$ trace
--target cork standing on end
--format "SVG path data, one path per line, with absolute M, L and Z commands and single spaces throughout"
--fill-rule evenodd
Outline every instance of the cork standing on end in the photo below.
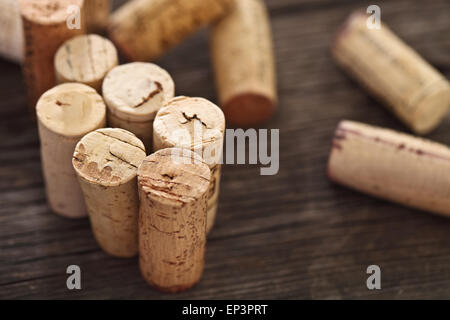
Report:
M 23 59 L 24 40 L 22 23 L 20 15 L 19 4 L 17 0 L 0 0 L 0 56 L 4 57 L 14 62 L 22 63 Z
M 110 71 L 106 77 L 103 84 L 103 96 L 108 108 L 108 122 L 111 127 L 119 127 L 134 133 L 138 138 L 142 140 L 149 153 L 152 149 L 153 127 L 154 119 L 159 109 L 167 102 L 174 97 L 175 91 L 175 85 L 170 75 L 165 70 L 154 64 L 148 63 L 137 62 L 119 66 Z
M 220 104 L 228 121 L 238 126 L 247 127 L 256 126 L 270 119 L 276 110 L 277 98 L 275 62 L 270 23 L 266 7 L 262 0 L 233 0 L 234 6 L 230 13 L 220 20 L 212 27 L 210 39 L 213 65 Z
M 36 103 L 42 94 L 53 87 L 56 83 L 54 68 L 54 55 L 63 42 L 72 37 L 81 34 L 85 33 L 84 19 L 80 18 L 80 29 L 75 28 L 69 29 L 67 21 L 74 15 L 69 9 L 70 6 L 76 6 L 80 9 L 82 17 L 84 0 L 19 0 L 21 14 L 25 39 L 25 55 L 23 67 L 23 71 L 27 88 L 29 106 L 33 116 L 35 115 L 35 109 Z
M 389 200 L 397 203 L 450 217 L 450 150 L 447 146 L 394 131 L 349 121 L 342 121 L 336 131 L 328 165 L 328 175 L 331 180 L 343 185 L 380 198 Z
M 95 33 L 102 34 L 106 29 L 111 10 L 111 0 L 85 0 L 86 27 L 87 33 Z
M 385 24 L 381 24 L 381 29 L 370 29 L 366 27 L 367 16 L 360 10 L 351 15 L 336 36 L 332 49 L 333 56 L 338 64 L 373 94 L 377 98 L 386 104 L 392 112 L 417 134 L 425 134 L 437 127 L 450 108 L 450 85 L 447 79 L 393 33 Z
M 225 118 L 223 113 L 219 107 L 207 100 L 202 98 L 177 97 L 168 102 L 166 106 L 159 111 L 155 119 L 154 126 L 154 149 L 157 150 L 175 147 L 186 148 L 199 154 L 209 166 L 212 172 L 211 183 L 208 190 L 207 225 L 207 233 L 211 230 L 214 224 L 218 206 L 221 172 L 221 165 L 223 145 L 225 129 Z
M 43 94 L 39 100 L 36 107 L 41 148 L 41 158 L 46 187 L 46 193 L 49 204 L 53 211 L 63 216 L 71 218 L 78 218 L 87 216 L 86 208 L 81 190 L 72 163 L 72 158 L 75 147 L 79 140 L 86 134 L 106 125 L 106 107 L 101 97 L 92 88 L 82 84 L 68 83 L 57 86 Z
M 138 252 L 138 226 L 139 204 L 137 185 L 137 170 L 142 161 L 146 156 L 144 145 L 135 135 L 122 129 L 99 129 L 84 136 L 76 146 L 72 162 L 83 192 L 95 238 L 104 251 L 114 256 L 121 257 L 134 257 Z
M 55 56 L 54 61 L 56 77 L 58 83 L 75 82 L 86 84 L 97 90 L 97 92 L 101 92 L 103 80 L 107 73 L 112 69 L 118 65 L 118 53 L 112 42 L 107 39 L 100 36 L 91 34 L 92 35 L 82 35 L 69 39 L 59 48 Z
M 187 149 L 163 149 L 145 158 L 138 170 L 138 182 L 140 202 L 139 231 L 139 254 L 140 268 L 143 276 L 149 284 L 165 292 L 178 292 L 188 289 L 196 284 L 200 279 L 203 272 L 206 237 L 206 220 L 207 190 L 210 183 L 210 171 L 208 167 L 202 160 L 200 156 Z
M 170 48 L 179 43 L 189 35 L 227 13 L 230 6 L 231 0 L 194 0 L 184 1 L 162 0 L 157 1 L 143 0 L 133 0 L 128 2 L 112 14 L 108 28 L 110 37 L 124 56 L 133 61 L 153 61 L 159 57 Z

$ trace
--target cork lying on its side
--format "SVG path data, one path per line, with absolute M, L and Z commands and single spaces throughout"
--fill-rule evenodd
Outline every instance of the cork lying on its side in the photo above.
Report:
M 227 12 L 230 6 L 231 0 L 194 0 L 184 1 L 162 0 L 131 0 L 113 13 L 108 29 L 111 38 L 120 50 L 129 60 L 138 61 L 151 61 L 157 59 L 166 51 L 180 42 L 195 31 L 213 21 Z
M 101 92 L 103 80 L 107 73 L 112 69 L 118 65 L 118 56 L 117 51 L 111 41 L 98 35 L 80 35 L 65 42 L 58 50 L 55 56 L 54 61 L 56 77 L 58 83 L 73 82 L 79 82 L 90 86 L 97 90 L 97 92 Z
M 212 171 L 211 182 L 208 193 L 208 205 L 207 228 L 208 233 L 213 227 L 218 206 L 218 202 L 220 185 L 222 150 L 225 130 L 225 118 L 221 109 L 214 104 L 205 99 L 201 98 L 177 97 L 168 102 L 166 106 L 159 111 L 155 119 L 154 126 L 154 149 L 157 150 L 174 147 L 186 148 L 201 155 Z
M 220 103 L 228 121 L 236 125 L 246 127 L 255 126 L 268 120 L 275 111 L 277 102 L 276 77 L 273 46 L 269 19 L 264 2 L 260 0 L 233 0 L 234 4 L 232 11 L 213 26 L 211 33 L 211 43 L 212 59 Z
M 336 36 L 332 49 L 333 56 L 339 65 L 386 105 L 408 126 L 416 133 L 423 134 L 430 132 L 439 124 L 450 108 L 450 85 L 447 79 L 390 31 L 384 23 L 380 30 L 366 28 L 367 16 L 362 12 L 358 11 L 353 13 Z
M 43 94 L 39 100 L 36 107 L 41 148 L 41 157 L 46 187 L 47 198 L 50 206 L 57 214 L 71 218 L 86 217 L 87 213 L 82 193 L 78 183 L 76 174 L 72 166 L 72 158 L 75 147 L 81 137 L 90 132 L 106 125 L 106 107 L 101 97 L 92 88 L 82 84 L 68 83 L 57 86 Z
M 207 165 L 202 161 L 201 157 L 187 149 L 163 149 L 146 158 L 138 169 L 138 183 L 140 202 L 139 231 L 139 252 L 140 268 L 143 276 L 149 284 L 163 291 L 170 292 L 179 292 L 190 288 L 200 280 L 203 271 L 206 236 L 206 220 L 207 190 L 210 183 L 210 171 Z
M 106 29 L 108 22 L 109 17 L 111 10 L 111 0 L 86 0 L 85 3 L 86 24 L 86 28 L 88 33 L 103 33 Z
M 142 140 L 149 153 L 152 149 L 153 121 L 159 109 L 175 95 L 175 85 L 170 75 L 165 70 L 154 64 L 148 63 L 137 62 L 119 66 L 110 71 L 106 77 L 103 84 L 103 96 L 108 107 L 108 122 L 111 127 L 119 127 L 134 133 L 138 138 Z
M 52 88 L 56 83 L 54 68 L 54 55 L 63 42 L 72 37 L 84 33 L 84 23 L 80 24 L 80 29 L 68 29 L 67 20 L 73 15 L 72 11 L 68 10 L 70 6 L 78 6 L 83 13 L 84 0 L 19 0 L 25 38 L 25 55 L 23 69 L 25 80 L 27 86 L 29 106 L 34 116 L 36 103 L 41 95 L 46 91 Z M 85 20 L 81 18 L 81 22 Z
M 0 56 L 4 57 L 13 61 L 21 63 L 23 61 L 24 49 L 23 28 L 19 8 L 19 4 L 17 0 L 0 0 Z
M 99 129 L 84 136 L 76 146 L 72 162 L 80 183 L 88 210 L 93 232 L 100 246 L 109 254 L 119 257 L 132 257 L 138 253 L 138 218 L 139 204 L 137 186 L 137 169 L 146 155 L 143 143 L 131 133 L 122 129 Z
M 342 121 L 336 131 L 328 166 L 328 174 L 330 179 L 338 183 L 371 195 L 416 208 L 450 217 L 450 148 L 434 142 L 389 130 L 349 121 Z

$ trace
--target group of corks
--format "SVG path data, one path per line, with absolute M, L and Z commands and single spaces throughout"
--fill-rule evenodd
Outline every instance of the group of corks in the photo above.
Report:
M 138 255 L 142 275 L 150 285 L 167 292 L 177 292 L 190 288 L 199 281 L 203 271 L 206 238 L 214 223 L 218 205 L 222 152 L 225 129 L 225 117 L 236 125 L 253 126 L 269 119 L 275 110 L 276 100 L 275 70 L 270 25 L 263 0 L 131 0 L 109 16 L 110 4 L 108 0 L 21 0 L 15 6 L 12 1 L 0 0 L 10 11 L 19 13 L 24 38 L 15 44 L 0 47 L 1 53 L 23 63 L 23 71 L 27 87 L 29 105 L 37 120 L 41 145 L 41 158 L 48 202 L 53 211 L 64 217 L 77 218 L 89 216 L 94 236 L 103 250 L 115 257 L 133 257 Z M 175 95 L 175 84 L 169 73 L 152 62 L 198 29 L 211 24 L 211 49 L 221 108 L 206 99 Z M 81 28 L 69 28 L 70 13 L 74 6 L 80 9 Z M 131 62 L 120 65 L 117 49 Z M 212 160 L 203 157 L 206 150 L 213 154 Z M 100 35 L 105 29 L 111 41 Z

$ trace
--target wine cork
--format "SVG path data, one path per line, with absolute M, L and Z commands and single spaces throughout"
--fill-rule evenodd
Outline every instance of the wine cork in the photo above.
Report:
M 139 204 L 137 185 L 137 169 L 146 156 L 144 145 L 135 135 L 122 129 L 115 129 L 108 128 L 97 130 L 86 135 L 80 140 L 75 149 L 72 163 L 77 174 L 87 207 L 94 235 L 102 249 L 111 255 L 118 257 L 132 257 L 138 254 L 138 226 Z
M 189 35 L 223 15 L 228 11 L 231 0 L 191 0 L 187 1 L 171 0 L 131 0 L 112 14 L 110 23 L 108 29 L 111 38 L 125 57 L 133 61 L 153 61 L 158 58 L 165 52 L 179 43 Z
M 270 119 L 276 109 L 277 99 L 275 64 L 270 22 L 264 2 L 260 0 L 234 0 L 234 5 L 231 13 L 220 20 L 213 27 L 211 33 L 211 45 L 212 59 L 220 104 L 228 121 L 238 126 L 249 127 L 258 125 Z
M 76 5 L 82 13 L 84 0 L 19 0 L 25 38 L 25 54 L 23 68 L 24 75 L 27 88 L 29 107 L 35 115 L 35 110 L 36 102 L 42 94 L 53 87 L 56 83 L 54 68 L 54 56 L 57 50 L 63 42 L 72 37 L 84 33 L 84 20 L 80 18 L 80 28 L 69 29 L 68 25 L 68 21 L 75 24 L 76 19 L 71 18 L 76 15 L 72 10 Z
M 88 33 L 103 33 L 106 29 L 108 22 L 109 17 L 111 10 L 111 0 L 86 0 L 85 3 L 86 25 L 86 29 Z
M 21 63 L 23 59 L 24 42 L 21 17 L 20 16 L 19 5 L 17 0 L 0 0 L 0 56 L 8 59 L 14 62 Z
M 36 108 L 41 146 L 41 158 L 46 187 L 46 193 L 49 204 L 53 211 L 63 216 L 71 218 L 87 217 L 87 213 L 82 193 L 72 163 L 72 158 L 75 147 L 79 140 L 86 134 L 92 131 L 105 126 L 106 122 L 106 108 L 101 97 L 97 94 L 95 90 L 83 84 L 67 83 L 55 87 L 44 93 L 38 102 Z
M 221 109 L 214 104 L 205 99 L 201 98 L 177 97 L 168 102 L 166 106 L 159 110 L 154 122 L 154 150 L 176 147 L 189 149 L 201 155 L 212 171 L 211 182 L 208 192 L 207 223 L 207 233 L 211 230 L 214 224 L 218 205 L 221 171 L 221 164 L 225 127 L 225 118 Z
M 370 29 L 366 26 L 367 16 L 359 11 L 352 14 L 342 29 L 337 35 L 332 50 L 333 56 L 339 65 L 365 87 L 373 95 L 387 105 L 389 109 L 411 129 L 418 134 L 426 134 L 435 128 L 447 113 L 450 106 L 450 86 L 448 81 L 436 70 L 394 34 L 390 30 L 386 25 L 382 24 L 381 29 Z
M 331 180 L 343 185 L 371 195 L 407 206 L 443 215 L 450 217 L 450 150 L 447 146 L 390 130 L 349 121 L 342 121 L 336 131 L 328 166 L 328 174 Z
M 77 36 L 66 41 L 57 51 L 55 57 L 54 62 L 56 77 L 58 83 L 75 82 L 86 84 L 97 90 L 97 92 L 101 92 L 103 80 L 109 71 L 118 65 L 118 56 L 117 51 L 112 42 L 98 35 L 90 34 L 92 35 L 83 35 Z
M 174 97 L 175 91 L 175 85 L 170 75 L 163 69 L 154 64 L 148 63 L 137 62 L 118 66 L 108 73 L 103 84 L 103 96 L 108 108 L 108 121 L 110 126 L 115 127 L 122 128 L 133 133 L 144 142 L 145 147 L 148 151 L 152 151 L 153 122 L 158 110 L 167 102 Z
M 138 184 L 140 201 L 139 230 L 139 254 L 140 268 L 143 276 L 149 284 L 165 292 L 179 292 L 190 288 L 200 280 L 203 271 L 206 236 L 206 219 L 207 191 L 210 181 L 210 171 L 207 165 L 203 163 L 201 157 L 187 149 L 163 149 L 145 158 L 138 170 Z

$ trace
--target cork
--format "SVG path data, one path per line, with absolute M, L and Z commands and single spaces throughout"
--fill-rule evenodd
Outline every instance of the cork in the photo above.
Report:
M 191 0 L 187 1 L 171 0 L 133 0 L 128 2 L 112 14 L 108 28 L 109 34 L 111 38 L 124 56 L 128 59 L 134 61 L 153 61 L 158 58 L 169 49 L 178 44 L 191 34 L 227 13 L 232 0 Z
M 76 146 L 72 162 L 78 178 L 84 197 L 95 238 L 103 250 L 114 257 L 134 257 L 138 252 L 138 227 L 139 203 L 137 185 L 137 169 L 146 156 L 144 145 L 135 135 L 122 129 L 103 128 L 90 133 L 83 137 Z
M 139 229 L 139 259 L 141 272 L 143 276 L 150 285 L 162 291 L 169 292 L 178 292 L 189 289 L 199 281 L 203 272 L 206 237 L 206 219 L 207 191 L 210 181 L 210 171 L 207 165 L 202 161 L 201 157 L 187 149 L 163 149 L 147 157 L 138 169 L 138 183 L 140 202 Z
M 57 83 L 75 82 L 82 83 L 92 87 L 99 92 L 101 91 L 103 80 L 108 72 L 118 65 L 118 53 L 111 41 L 98 35 L 92 34 L 77 36 L 66 41 L 57 51 L 54 60 L 54 65 Z
M 24 54 L 23 49 L 24 43 L 22 25 L 20 14 L 19 5 L 17 0 L 0 0 L 0 56 L 17 63 L 22 63 Z
M 70 218 L 79 218 L 87 216 L 86 208 L 81 190 L 72 163 L 72 158 L 75 147 L 78 142 L 85 134 L 105 126 L 106 122 L 106 108 L 101 97 L 97 94 L 95 90 L 83 84 L 67 83 L 55 87 L 44 93 L 38 102 L 36 108 L 41 146 L 41 159 L 46 188 L 47 199 L 50 206 L 55 213 Z
M 111 127 L 116 127 L 125 129 L 135 134 L 138 138 L 142 140 L 148 152 L 152 150 L 153 122 L 159 109 L 167 102 L 174 97 L 175 91 L 175 85 L 170 75 L 163 69 L 156 65 L 151 63 L 136 62 L 119 66 L 110 71 L 105 78 L 103 85 L 103 96 L 108 108 L 108 122 Z
M 56 83 L 53 59 L 57 50 L 63 42 L 72 37 L 84 33 L 84 23 L 81 23 L 80 29 L 69 29 L 67 23 L 72 14 L 69 8 L 72 4 L 78 6 L 82 12 L 84 3 L 83 0 L 19 0 L 21 14 L 25 39 L 25 54 L 23 67 L 23 71 L 27 87 L 28 101 L 29 106 L 34 116 L 36 103 L 42 94 L 53 87 Z M 81 18 L 81 22 L 85 21 Z
M 106 29 L 111 10 L 111 0 L 85 0 L 86 27 L 87 33 L 93 33 L 102 34 Z
M 358 11 L 353 13 L 336 36 L 332 49 L 333 56 L 338 64 L 364 87 L 375 97 L 385 104 L 389 109 L 414 132 L 418 134 L 426 134 L 436 128 L 447 113 L 450 106 L 450 86 L 448 80 L 421 57 L 417 53 L 394 34 L 385 24 L 381 24 L 381 29 L 370 29 L 366 27 L 367 16 L 363 13 Z
M 207 100 L 202 98 L 176 97 L 167 103 L 158 113 L 154 122 L 154 150 L 177 147 L 182 148 L 186 148 L 202 156 L 204 160 L 209 166 L 212 173 L 211 178 L 211 182 L 208 192 L 207 223 L 207 232 L 209 233 L 213 226 L 215 221 L 218 205 L 221 171 L 221 164 L 225 127 L 225 118 L 223 113 L 219 107 Z
M 210 41 L 212 60 L 220 104 L 224 112 L 228 122 L 241 127 L 250 127 L 259 125 L 269 120 L 276 110 L 277 100 L 275 61 L 270 23 L 266 7 L 262 0 L 233 0 L 234 5 L 231 13 L 221 19 L 212 27 Z
M 331 180 L 358 191 L 407 206 L 450 217 L 450 149 L 445 145 L 390 130 L 349 121 L 342 121 L 336 131 L 328 165 L 328 174 Z

